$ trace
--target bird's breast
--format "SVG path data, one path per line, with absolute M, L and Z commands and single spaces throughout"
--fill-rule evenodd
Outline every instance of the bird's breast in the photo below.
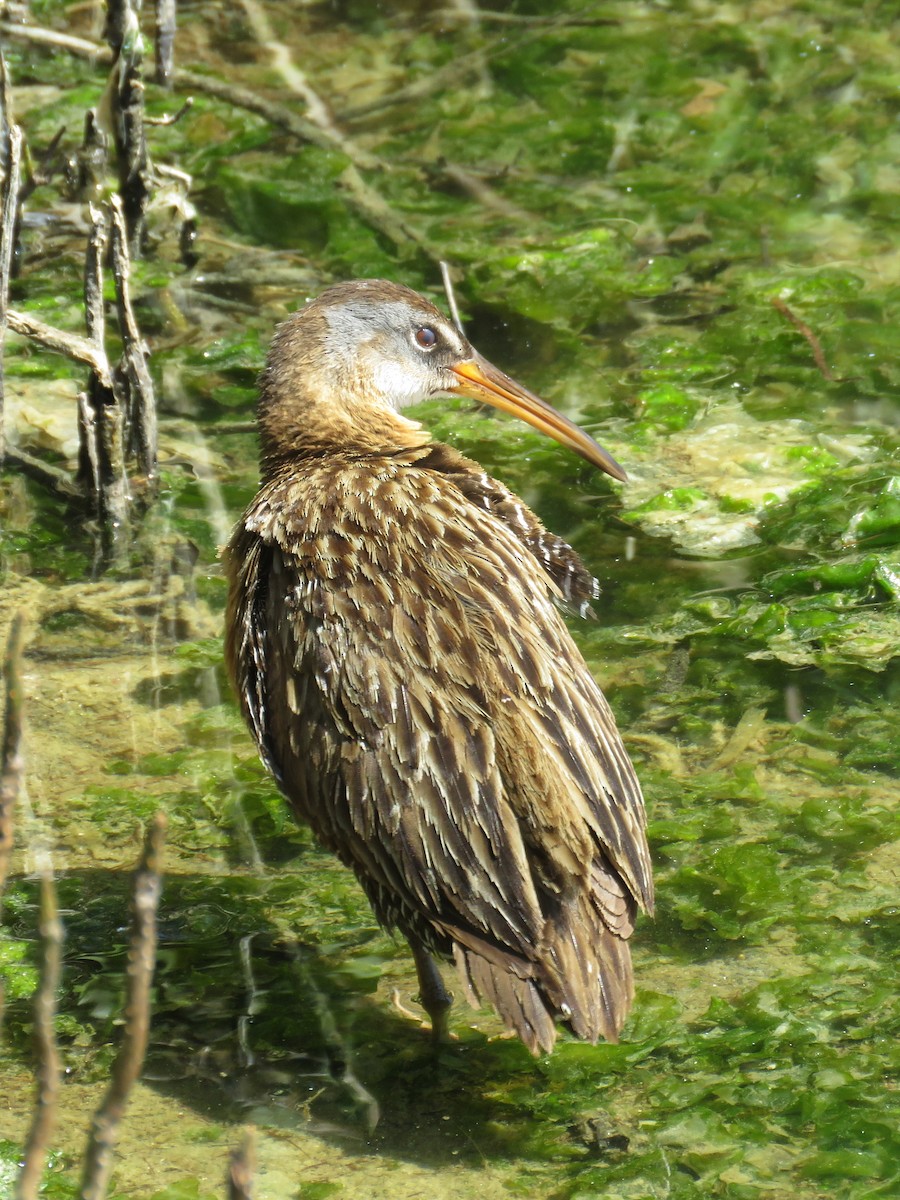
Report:
M 274 479 L 263 489 L 245 520 L 245 527 L 298 561 L 313 567 L 321 580 L 336 586 L 379 585 L 388 600 L 391 581 L 418 579 L 427 601 L 429 587 L 437 583 L 443 592 L 448 579 L 479 580 L 485 587 L 502 589 L 510 572 L 520 574 L 525 556 L 505 527 L 484 508 L 477 508 L 460 492 L 453 481 L 436 473 L 386 459 L 318 465 Z

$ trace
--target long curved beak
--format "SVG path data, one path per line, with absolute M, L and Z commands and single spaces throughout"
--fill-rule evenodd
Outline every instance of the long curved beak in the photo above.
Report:
M 575 452 L 616 479 L 626 482 L 627 474 L 611 455 L 584 431 L 544 401 L 498 369 L 476 352 L 473 357 L 449 368 L 459 382 L 456 390 L 463 395 L 488 403 L 521 419 Z

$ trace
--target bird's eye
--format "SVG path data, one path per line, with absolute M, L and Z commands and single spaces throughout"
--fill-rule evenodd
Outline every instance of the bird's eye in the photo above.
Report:
M 415 333 L 415 340 L 418 346 L 425 350 L 431 350 L 436 344 L 438 339 L 435 330 L 430 327 L 419 327 Z

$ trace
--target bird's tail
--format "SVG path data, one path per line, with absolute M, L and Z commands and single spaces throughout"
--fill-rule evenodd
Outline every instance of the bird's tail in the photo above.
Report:
M 547 917 L 540 940 L 532 955 L 525 957 L 454 930 L 454 957 L 469 1000 L 475 1006 L 487 1000 L 534 1054 L 551 1050 L 556 1039 L 556 1021 L 566 1024 L 577 1037 L 595 1044 L 601 1038 L 615 1043 L 631 1007 L 634 991 L 631 957 L 627 938 L 632 933 L 636 904 L 610 870 L 596 866 L 594 887 L 559 902 L 554 913 Z
M 455 942 L 454 958 L 470 1004 L 477 1009 L 485 1001 L 493 1006 L 509 1029 L 515 1032 L 531 1052 L 535 1055 L 552 1050 L 557 1034 L 553 1016 L 535 978 L 517 974 L 515 968 L 519 962 L 508 957 L 503 961 L 494 961 Z

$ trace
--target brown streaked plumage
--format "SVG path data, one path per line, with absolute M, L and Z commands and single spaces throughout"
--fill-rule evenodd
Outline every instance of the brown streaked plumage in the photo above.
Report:
M 380 922 L 405 934 L 415 954 L 423 1002 L 439 1031 L 449 1003 L 430 955 L 454 959 L 469 1000 L 487 1000 L 534 1053 L 552 1048 L 560 1020 L 582 1039 L 616 1038 L 630 1006 L 633 989 L 629 942 L 638 906 L 652 909 L 652 882 L 641 792 L 611 712 L 567 630 L 557 604 L 587 605 L 595 585 L 577 555 L 499 482 L 402 415 L 402 406 L 442 392 L 474 396 L 518 414 L 619 479 L 623 470 L 589 436 L 482 358 L 426 299 L 396 284 L 367 280 L 333 286 L 278 328 L 261 381 L 259 412 L 263 481 L 224 554 L 230 582 L 226 650 L 230 675 L 263 758 L 294 810 L 358 877 Z

